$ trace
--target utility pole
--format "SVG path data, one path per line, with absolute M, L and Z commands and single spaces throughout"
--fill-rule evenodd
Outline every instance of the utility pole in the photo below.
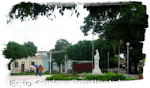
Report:
M 109 52 L 107 52 L 108 58 L 108 71 L 109 69 Z
M 66 70 L 67 72 L 66 65 L 66 53 L 65 56 L 65 74 L 67 73 Z
M 129 77 L 129 49 L 130 43 L 128 42 L 126 43 L 127 47 L 127 74 Z
M 50 68 L 49 66 L 50 70 L 49 72 L 51 75 L 51 49 L 50 52 Z

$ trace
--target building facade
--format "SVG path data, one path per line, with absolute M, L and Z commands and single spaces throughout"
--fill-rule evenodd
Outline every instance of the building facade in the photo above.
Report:
M 37 65 L 42 65 L 43 67 L 43 72 L 49 71 L 50 69 L 50 57 L 49 55 L 50 51 L 39 51 L 34 55 L 36 56 L 26 58 L 26 59 L 24 58 L 16 60 L 15 61 L 11 63 L 11 73 L 24 73 L 29 70 L 31 69 L 34 70 L 35 73 L 36 69 L 36 68 L 32 66 Z M 79 62 L 79 61 L 71 60 L 66 60 L 66 64 L 62 65 L 61 66 L 61 70 L 60 72 L 62 73 L 66 72 L 65 71 L 65 68 L 67 73 L 73 72 L 72 71 L 72 66 L 73 62 Z M 59 67 L 58 67 L 56 62 L 52 62 L 53 58 L 51 56 L 52 61 L 51 59 L 51 70 L 57 72 L 59 72 L 59 71 Z M 51 51 L 52 55 L 54 53 L 57 53 L 57 51 Z M 81 62 L 91 62 L 89 61 L 80 61 Z M 14 68 L 16 69 L 13 69 Z
M 11 73 L 23 73 L 29 70 L 30 69 L 34 70 L 34 73 L 36 69 L 35 68 L 35 67 L 30 68 L 32 67 L 29 66 L 38 65 L 42 65 L 42 63 L 41 56 L 36 56 L 32 57 L 24 58 L 16 60 L 15 61 L 11 63 Z M 13 68 L 15 68 L 15 72 L 14 69 Z

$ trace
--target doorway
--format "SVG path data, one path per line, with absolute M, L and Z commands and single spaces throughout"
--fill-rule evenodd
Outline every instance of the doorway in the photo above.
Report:
M 21 64 L 21 73 L 25 72 L 24 71 L 24 64 Z

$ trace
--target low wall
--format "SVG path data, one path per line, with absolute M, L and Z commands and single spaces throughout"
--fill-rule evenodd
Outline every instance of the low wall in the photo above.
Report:
M 73 71 L 80 72 L 78 73 L 84 72 L 88 72 L 92 71 L 93 67 L 94 69 L 94 64 L 92 69 L 92 63 L 73 63 Z

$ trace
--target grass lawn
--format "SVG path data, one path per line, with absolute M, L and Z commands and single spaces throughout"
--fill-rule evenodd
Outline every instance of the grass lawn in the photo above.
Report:
M 10 75 L 36 75 L 35 71 L 34 73 L 14 73 L 16 74 L 11 73 Z M 43 73 L 43 75 L 52 75 L 48 73 L 47 73 Z M 51 73 L 54 74 L 65 74 L 63 73 Z M 68 73 L 66 74 L 70 74 L 72 73 Z
M 110 72 L 106 73 L 103 73 L 103 75 L 94 75 L 90 73 L 83 73 L 83 75 L 77 74 L 79 73 L 65 74 L 54 74 L 50 77 L 48 77 L 44 80 L 74 80 L 72 79 L 79 80 L 94 80 L 107 81 L 111 80 L 111 81 L 126 80 L 136 80 L 136 78 L 128 78 L 122 74 L 119 73 L 117 74 Z
M 14 73 L 16 74 L 12 73 L 9 75 L 36 75 L 36 73 Z

